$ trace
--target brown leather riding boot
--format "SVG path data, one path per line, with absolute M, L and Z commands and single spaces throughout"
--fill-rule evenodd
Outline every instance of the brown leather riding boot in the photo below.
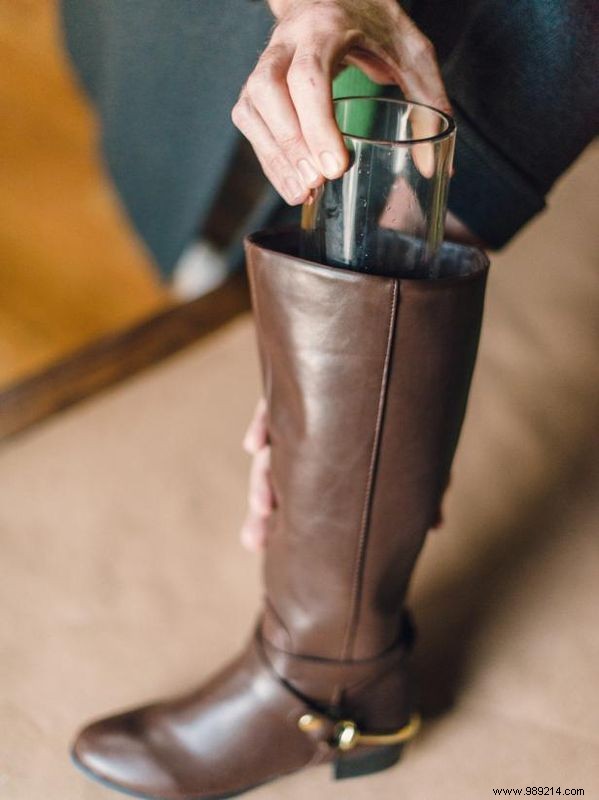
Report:
M 265 604 L 258 628 L 242 655 L 195 692 L 95 722 L 81 732 L 72 750 L 77 764 L 107 786 L 144 797 L 165 800 L 203 800 L 229 797 L 310 765 L 332 761 L 336 778 L 372 773 L 392 765 L 417 726 L 407 668 L 412 631 L 403 605 L 410 574 L 428 529 L 435 522 L 461 426 L 478 342 L 488 261 L 480 250 L 444 245 L 440 277 L 432 281 L 381 277 L 319 266 L 297 257 L 297 234 L 255 234 L 246 246 L 266 398 L 276 501 L 265 557 Z

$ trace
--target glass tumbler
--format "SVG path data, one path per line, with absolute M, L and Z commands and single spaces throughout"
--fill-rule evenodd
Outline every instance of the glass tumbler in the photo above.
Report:
M 442 242 L 456 130 L 454 121 L 446 114 L 431 107 L 416 103 L 379 97 L 350 97 L 334 100 L 335 116 L 350 155 L 350 167 L 342 177 L 325 183 L 314 191 L 302 210 L 302 255 L 317 262 L 366 272 L 403 277 L 436 277 L 438 271 L 436 255 Z

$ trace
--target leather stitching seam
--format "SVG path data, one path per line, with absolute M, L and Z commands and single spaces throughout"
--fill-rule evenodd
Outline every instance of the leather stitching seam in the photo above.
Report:
M 398 281 L 394 281 L 390 304 L 387 340 L 385 357 L 383 365 L 373 443 L 366 485 L 366 489 L 357 551 L 355 560 L 350 599 L 350 610 L 340 659 L 347 660 L 351 655 L 355 640 L 359 616 L 363 577 L 375 475 L 381 439 L 383 418 L 386 402 L 397 309 L 398 289 Z M 333 702 L 339 690 L 338 686 L 334 689 Z

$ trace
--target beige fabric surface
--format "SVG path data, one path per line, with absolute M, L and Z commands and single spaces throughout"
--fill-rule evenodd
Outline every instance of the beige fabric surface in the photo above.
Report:
M 442 530 L 430 535 L 411 595 L 421 632 L 417 653 L 427 724 L 399 767 L 377 776 L 333 784 L 325 767 L 255 790 L 252 797 L 297 800 L 311 797 L 449 800 L 493 798 L 493 788 L 555 787 L 584 789 L 585 797 L 599 797 L 599 733 L 597 587 L 599 576 L 599 464 L 596 457 L 599 381 L 597 352 L 599 287 L 594 189 L 599 171 L 599 150 L 590 150 L 553 196 L 552 210 L 532 225 L 509 250 L 494 259 L 480 359 Z M 0 528 L 2 563 L 0 590 L 0 796 L 9 800 L 98 800 L 111 795 L 76 772 L 67 760 L 70 736 L 84 719 L 195 684 L 226 660 L 245 639 L 259 603 L 258 560 L 238 547 L 237 532 L 243 514 L 248 462 L 238 445 L 259 389 L 251 320 L 245 318 L 139 377 L 52 420 L 9 444 L 0 452 Z

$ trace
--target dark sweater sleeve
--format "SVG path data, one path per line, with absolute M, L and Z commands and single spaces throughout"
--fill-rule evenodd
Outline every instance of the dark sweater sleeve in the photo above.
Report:
M 449 198 L 449 209 L 492 248 L 502 247 L 527 221 L 544 208 L 547 191 L 599 131 L 599 8 L 593 0 L 416 0 L 406 5 L 414 20 L 435 44 L 458 126 L 455 167 Z

